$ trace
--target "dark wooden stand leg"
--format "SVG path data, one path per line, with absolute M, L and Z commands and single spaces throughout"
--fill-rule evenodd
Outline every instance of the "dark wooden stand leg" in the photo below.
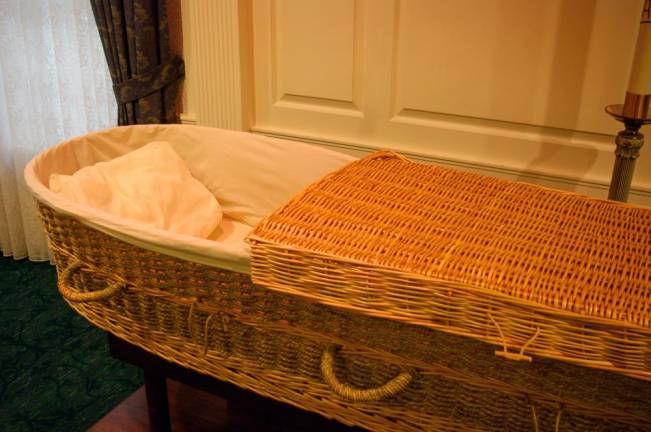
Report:
M 149 426 L 151 432 L 171 432 L 166 380 L 165 375 L 153 368 L 144 368 L 144 378 L 148 410 Z
M 644 135 L 638 131 L 643 123 L 630 120 L 625 120 L 626 129 L 619 132 L 615 140 L 617 145 L 615 152 L 616 158 L 612 174 L 608 198 L 615 201 L 627 202 L 634 172 L 636 159 L 639 157 L 639 152 L 644 143 Z
M 231 431 L 248 432 L 252 430 L 250 426 L 248 425 L 246 412 L 243 408 L 241 404 L 238 400 L 240 398 L 232 398 L 226 400 L 227 406 L 227 430 Z

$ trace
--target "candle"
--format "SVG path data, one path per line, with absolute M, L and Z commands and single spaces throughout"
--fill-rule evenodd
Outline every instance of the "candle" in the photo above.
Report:
M 646 118 L 649 108 L 649 102 L 651 99 L 651 0 L 645 0 L 637 41 L 635 53 L 624 106 L 624 115 L 629 117 L 640 118 Z

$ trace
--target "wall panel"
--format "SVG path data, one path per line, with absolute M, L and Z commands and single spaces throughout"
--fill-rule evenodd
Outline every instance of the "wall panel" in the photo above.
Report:
M 253 0 L 252 5 L 254 116 L 252 131 L 312 141 L 353 152 L 365 152 L 380 148 L 394 149 L 431 162 L 457 166 L 481 172 L 605 196 L 614 157 L 613 135 L 622 127 L 603 112 L 605 105 L 622 102 L 632 58 L 642 0 L 547 0 L 543 2 L 507 0 Z M 651 164 L 645 147 L 634 178 L 632 200 L 651 205 Z

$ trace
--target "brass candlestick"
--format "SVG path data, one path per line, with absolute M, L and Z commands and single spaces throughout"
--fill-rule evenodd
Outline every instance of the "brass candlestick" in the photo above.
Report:
M 618 105 L 610 105 L 606 107 L 606 112 L 619 121 L 624 123 L 625 129 L 619 132 L 615 138 L 615 142 L 617 146 L 615 152 L 616 157 L 611 180 L 608 199 L 624 202 L 628 200 L 636 159 L 638 158 L 640 149 L 644 143 L 644 135 L 638 131 L 642 125 L 651 123 L 651 111 L 647 105 L 645 114 L 639 118 L 625 115 L 624 105 L 620 104 Z
M 616 158 L 611 181 L 608 198 L 612 200 L 627 202 L 636 160 L 639 155 L 639 151 L 644 142 L 644 135 L 638 132 L 642 125 L 651 123 L 651 0 L 645 0 L 642 11 L 635 52 L 625 100 L 623 105 L 609 105 L 605 110 L 616 119 L 624 123 L 626 129 L 619 132 L 615 140 L 617 147 L 615 152 Z

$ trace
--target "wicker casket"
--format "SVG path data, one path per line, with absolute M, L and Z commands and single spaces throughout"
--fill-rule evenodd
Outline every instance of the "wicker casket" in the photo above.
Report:
M 135 148 L 153 139 L 216 138 L 219 132 L 184 126 L 145 126 L 108 131 L 65 143 L 38 156 L 26 169 L 26 180 L 37 198 L 59 273 L 59 290 L 71 306 L 94 324 L 171 361 L 284 402 L 375 431 L 465 430 L 478 431 L 618 431 L 651 430 L 651 210 L 415 163 L 385 151 L 354 162 L 322 153 L 331 172 L 261 221 L 249 236 L 251 268 L 247 248 L 232 248 L 234 259 L 213 253 L 207 243 L 134 231 L 102 215 L 80 218 L 78 213 L 88 210 L 58 202 L 46 188 L 50 172 L 72 172 L 77 167 L 55 162 L 70 147 L 97 146 L 110 149 L 112 140 L 123 140 Z M 230 133 L 224 138 L 247 141 L 247 134 Z M 115 152 L 102 151 L 105 160 L 116 156 Z M 275 141 L 255 137 L 273 148 Z

